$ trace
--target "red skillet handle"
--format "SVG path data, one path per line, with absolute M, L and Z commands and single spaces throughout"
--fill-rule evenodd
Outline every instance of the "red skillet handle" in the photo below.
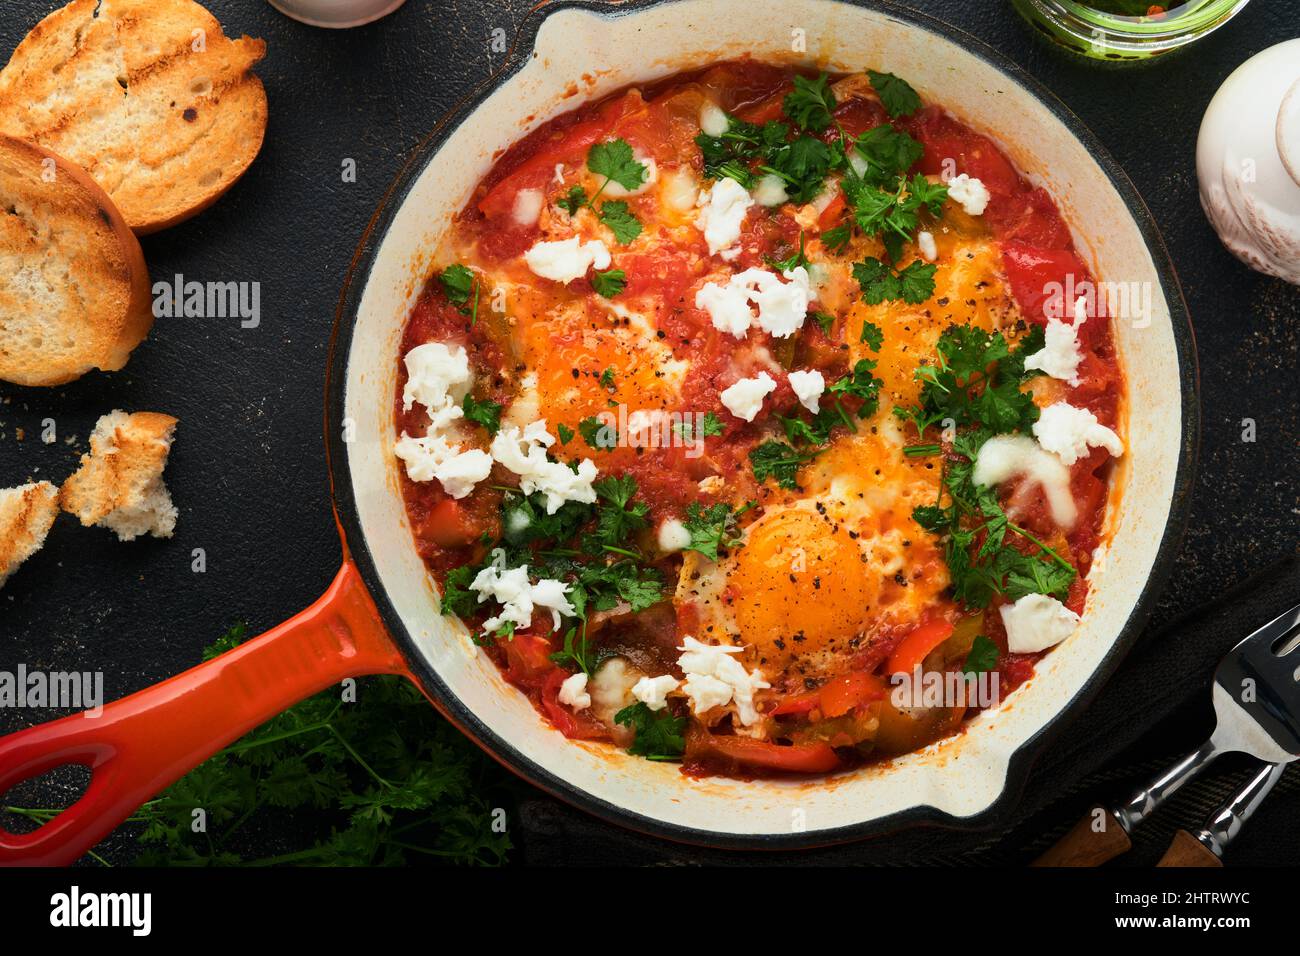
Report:
M 387 637 L 377 611 L 354 566 L 347 560 L 331 586 L 319 600 L 295 617 L 231 651 L 154 686 L 107 705 L 97 719 L 78 713 L 0 738 L 0 797 L 18 783 L 68 763 L 88 766 L 93 776 L 85 793 L 76 803 L 35 831 L 20 836 L 0 829 L 0 865 L 69 865 L 91 849 L 142 804 L 217 751 L 295 703 L 348 677 L 377 673 L 407 673 L 399 652 Z

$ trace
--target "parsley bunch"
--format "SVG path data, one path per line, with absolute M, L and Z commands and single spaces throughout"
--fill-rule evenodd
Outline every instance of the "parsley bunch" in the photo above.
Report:
M 139 843 L 135 864 L 149 866 L 354 866 L 401 865 L 424 860 L 469 865 L 504 864 L 511 844 L 502 807 L 512 803 L 509 778 L 439 716 L 408 680 L 382 675 L 358 681 L 355 702 L 344 701 L 338 689 L 329 689 L 301 702 L 214 755 L 136 811 L 123 826 Z M 248 634 L 239 624 L 203 652 L 206 660 L 241 644 Z M 57 810 L 6 807 L 39 823 L 54 817 Z M 194 832 L 195 810 L 203 810 L 207 830 Z M 94 851 L 90 857 L 107 865 Z

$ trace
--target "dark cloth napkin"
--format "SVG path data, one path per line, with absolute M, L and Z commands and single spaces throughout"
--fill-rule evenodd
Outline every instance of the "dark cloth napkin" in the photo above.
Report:
M 1147 631 L 1094 701 L 1044 749 L 1033 767 L 1020 797 L 1018 821 L 1007 830 L 978 832 L 920 827 L 852 844 L 814 850 L 753 853 L 696 848 L 647 837 L 602 822 L 549 797 L 531 795 L 520 803 L 522 862 L 533 865 L 848 865 L 1021 865 L 1033 859 L 1096 802 L 1114 802 L 1209 736 L 1214 724 L 1209 689 L 1216 663 L 1232 645 L 1300 600 L 1300 557 L 1293 555 L 1236 586 L 1210 604 Z M 1134 833 L 1134 848 L 1116 865 L 1150 865 L 1162 855 L 1177 828 L 1197 829 L 1217 806 L 1248 779 L 1258 764 L 1240 754 L 1220 758 Z M 1227 865 L 1294 865 L 1300 862 L 1300 767 L 1293 764 L 1226 854 Z

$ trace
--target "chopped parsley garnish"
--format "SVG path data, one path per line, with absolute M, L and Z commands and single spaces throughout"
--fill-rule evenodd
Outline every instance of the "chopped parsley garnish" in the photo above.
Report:
M 852 236 L 852 226 L 845 223 L 822 232 L 821 237 L 823 244 L 829 251 L 838 253 L 848 244 Z
M 769 439 L 750 451 L 749 457 L 756 481 L 762 482 L 772 477 L 782 489 L 794 490 L 798 489 L 797 478 L 799 467 L 816 457 L 820 451 L 797 451 L 788 444 Z
M 705 413 L 701 421 L 701 437 L 710 437 L 722 434 L 725 430 L 725 426 L 715 413 L 710 411 Z M 694 422 L 684 421 L 674 425 L 674 430 L 686 440 L 691 440 L 694 436 Z
M 824 131 L 831 123 L 836 101 L 829 84 L 829 77 L 823 72 L 814 80 L 797 74 L 793 79 L 794 89 L 783 99 L 783 111 L 799 128 L 817 133 Z
M 939 504 L 916 507 L 912 515 L 919 525 L 942 539 L 954 597 L 968 608 L 985 608 L 998 593 L 1012 601 L 1031 593 L 1049 594 L 1064 601 L 1076 574 L 1074 567 L 1022 527 L 1011 522 L 998 501 L 996 489 L 974 484 L 971 476 L 980 445 L 991 436 L 987 429 L 958 434 L 952 446 L 957 457 L 945 459 Z M 1019 548 L 1010 543 L 1018 538 L 1021 544 Z M 950 503 L 942 505 L 944 491 Z
M 968 326 L 951 325 L 942 333 L 938 342 L 935 364 L 918 366 L 915 375 L 922 382 L 921 405 L 895 411 L 900 418 L 914 424 L 920 438 L 928 427 L 949 418 L 956 427 L 970 426 L 987 429 L 990 434 L 1030 430 L 1039 413 L 1031 394 L 1019 391 L 1025 355 L 1038 344 L 1033 336 L 1013 351 L 1002 334 Z
M 598 662 L 593 649 L 587 639 L 584 628 L 580 635 L 578 627 L 571 627 L 565 632 L 563 648 L 548 655 L 551 661 L 562 666 L 572 666 L 577 670 L 589 675 L 593 674 Z
M 910 115 L 921 108 L 921 99 L 914 89 L 905 81 L 893 74 L 867 70 L 868 76 L 873 87 L 891 118 Z
M 901 300 L 909 304 L 923 303 L 933 295 L 935 287 L 934 277 L 936 269 L 935 264 L 915 260 L 904 268 L 899 269 L 874 257 L 867 257 L 864 261 L 853 265 L 852 272 L 862 291 L 864 301 L 873 305 L 892 300 Z
M 462 403 L 462 408 L 465 420 L 481 424 L 492 435 L 496 434 L 500 425 L 500 418 L 503 406 L 498 403 L 488 400 L 479 401 L 474 398 L 472 394 L 466 393 Z
M 768 259 L 769 264 L 775 270 L 783 272 L 790 271 L 798 267 L 806 267 L 810 264 L 805 254 L 805 237 L 802 229 L 800 233 L 798 246 L 790 256 L 782 260 Z
M 479 294 L 479 284 L 472 271 L 462 264 L 452 264 L 438 274 L 438 280 L 449 302 L 458 307 L 461 314 L 471 316 L 471 324 L 476 323 Z
M 1000 654 L 998 647 L 990 638 L 982 634 L 975 637 L 966 657 L 963 667 L 964 673 L 974 675 L 989 671 L 996 667 Z
M 899 175 L 907 172 L 921 157 L 925 147 L 909 135 L 886 124 L 863 131 L 854 141 L 854 147 L 866 162 L 866 167 L 861 174 L 862 178 L 874 184 L 883 185 Z
M 617 242 L 624 245 L 629 244 L 639 236 L 642 231 L 642 224 L 630 211 L 627 203 L 623 201 L 605 201 L 601 205 L 598 217 L 600 221 L 612 231 Z
M 697 502 L 688 507 L 684 524 L 691 537 L 690 543 L 684 550 L 696 551 L 714 562 L 719 559 L 719 549 L 727 550 L 736 547 L 741 540 L 736 526 L 738 518 L 757 504 L 751 501 L 738 510 L 725 503 L 715 503 L 706 509 Z
M 631 146 L 624 139 L 615 139 L 593 145 L 588 153 L 587 168 L 594 174 L 606 177 L 606 183 L 602 184 L 601 191 L 610 180 L 628 190 L 633 190 L 639 187 L 645 182 L 648 172 L 646 166 L 635 159 Z
M 454 264 L 445 268 L 438 276 L 441 285 L 448 300 L 458 306 L 464 306 L 468 303 L 473 290 L 474 278 L 472 271 L 466 266 L 459 264 Z
M 565 196 L 557 201 L 557 205 L 571 215 L 575 215 L 580 209 L 587 205 L 588 200 L 585 189 L 578 185 L 573 185 L 568 191 Z
M 565 445 L 573 438 L 575 433 L 572 428 L 562 423 L 557 425 L 557 433 L 560 445 Z
M 685 718 L 675 717 L 667 708 L 657 713 L 653 711 L 643 702 L 637 702 L 618 711 L 615 716 L 615 723 L 633 728 L 635 732 L 635 737 L 628 753 L 657 761 L 674 761 L 680 759 L 685 747 L 683 732 L 687 722 Z
M 603 423 L 597 416 L 590 416 L 578 422 L 578 430 L 584 440 L 591 448 L 599 450 L 607 450 L 615 447 L 617 443 L 617 435 L 615 427 Z
M 856 362 L 851 372 L 827 386 L 826 392 L 832 395 L 858 398 L 861 403 L 858 412 L 858 418 L 868 418 L 878 410 L 878 395 L 883 382 L 872 374 L 877 365 L 873 359 L 862 358 Z
M 599 382 L 602 387 L 608 390 L 612 390 L 615 386 L 615 372 L 613 367 L 607 367 L 602 372 L 599 378 Z
M 606 298 L 613 298 L 622 292 L 626 286 L 626 276 L 623 269 L 610 269 L 603 272 L 593 272 L 591 282 L 593 289 L 596 293 Z
M 868 345 L 871 350 L 879 352 L 883 344 L 883 333 L 879 326 L 869 321 L 864 321 L 861 331 L 859 341 Z
M 823 334 L 829 336 L 836 320 L 836 318 L 833 314 L 822 311 L 817 311 L 811 314 L 814 321 L 821 330 Z
M 608 477 L 595 482 L 593 486 L 599 500 L 596 530 L 586 538 L 585 545 L 589 551 L 603 550 L 626 554 L 631 552 L 629 538 L 647 527 L 649 507 L 644 501 L 631 501 L 637 490 L 637 482 L 631 475 L 619 477 Z

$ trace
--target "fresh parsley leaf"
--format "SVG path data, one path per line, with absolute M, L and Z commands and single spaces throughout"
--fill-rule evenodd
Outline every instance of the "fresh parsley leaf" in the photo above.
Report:
M 846 223 L 824 231 L 821 235 L 822 243 L 829 251 L 839 253 L 849 242 L 852 235 L 852 226 Z
M 800 204 L 808 203 L 823 191 L 826 176 L 837 163 L 843 159 L 842 147 L 837 154 L 836 148 L 813 136 L 802 136 L 768 151 L 765 164 L 759 166 L 760 170 L 777 176 L 783 181 L 790 201 Z
M 862 291 L 864 301 L 872 305 L 892 300 L 901 300 L 910 304 L 919 304 L 929 299 L 934 293 L 935 264 L 916 260 L 900 270 L 874 257 L 867 257 L 864 261 L 853 265 L 852 272 Z
M 500 425 L 500 418 L 503 406 L 490 400 L 476 400 L 471 393 L 466 393 L 462 403 L 462 408 L 465 420 L 481 424 L 492 435 L 496 434 Z
M 614 426 L 607 425 L 594 415 L 582 420 L 578 423 L 578 430 L 587 444 L 594 449 L 601 450 L 607 450 L 615 447 L 617 443 L 617 434 Z
M 602 387 L 608 390 L 612 390 L 615 386 L 615 373 L 613 367 L 608 367 L 602 371 L 598 381 Z
M 597 662 L 594 651 L 587 638 L 584 626 L 580 635 L 578 627 L 571 627 L 565 633 L 562 649 L 548 655 L 551 661 L 562 666 L 571 666 L 584 673 L 593 675 Z
M 647 175 L 647 167 L 635 159 L 631 146 L 624 139 L 615 139 L 593 145 L 587 156 L 587 168 L 594 174 L 603 176 L 628 190 L 636 189 L 645 182 Z
M 725 503 L 716 503 L 706 508 L 697 502 L 688 507 L 684 524 L 691 535 L 691 542 L 684 550 L 695 551 L 716 562 L 719 557 L 719 549 L 731 549 L 737 546 L 742 539 L 737 530 L 737 519 L 757 503 L 751 501 L 737 511 Z
M 858 412 L 858 418 L 868 418 L 878 410 L 879 391 L 884 382 L 872 374 L 877 365 L 874 360 L 864 358 L 858 360 L 849 374 L 829 384 L 826 389 L 827 394 L 857 398 L 861 403 Z
M 883 344 L 883 333 L 879 326 L 868 321 L 864 321 L 861 331 L 859 342 L 867 344 L 872 351 L 879 352 Z
M 629 244 L 642 233 L 642 224 L 630 211 L 627 203 L 622 201 L 606 201 L 601 204 L 599 215 L 600 221 L 612 231 L 617 242 L 624 245 Z
M 674 717 L 666 708 L 658 713 L 651 711 L 645 703 L 637 702 L 615 713 L 615 723 L 635 729 L 635 738 L 628 753 L 657 761 L 674 761 L 680 759 L 685 747 L 683 732 L 687 722 L 685 718 Z
M 783 111 L 799 128 L 813 132 L 822 132 L 831 124 L 836 102 L 827 74 L 823 73 L 813 80 L 797 74 L 793 80 L 793 90 L 783 99 Z
M 573 438 L 575 433 L 572 428 L 562 423 L 557 425 L 557 433 L 560 445 L 565 445 Z
M 873 87 L 891 118 L 910 115 L 921 108 L 921 99 L 914 89 L 905 81 L 892 74 L 868 70 L 868 76 Z
M 771 477 L 783 488 L 793 490 L 798 488 L 797 479 L 799 467 L 816 457 L 817 451 L 798 452 L 787 444 L 771 440 L 767 440 L 749 452 L 749 457 L 756 481 L 762 482 Z
M 821 311 L 812 312 L 812 317 L 824 335 L 829 336 L 837 318 L 831 313 Z
M 705 413 L 700 422 L 701 428 L 701 437 L 710 437 L 723 434 L 725 427 L 723 423 L 713 411 Z M 694 437 L 694 423 L 689 421 L 683 421 L 673 427 L 684 439 L 689 440 Z
M 866 168 L 862 174 L 863 178 L 876 185 L 883 185 L 906 173 L 922 157 L 924 146 L 909 135 L 886 124 L 864 131 L 854 140 L 853 147 L 866 161 Z
M 992 670 L 997 664 L 1000 654 L 997 645 L 986 636 L 981 634 L 975 637 L 967 654 L 963 667 L 964 673 L 973 675 Z
M 626 286 L 626 276 L 623 269 L 611 269 L 603 272 L 593 272 L 591 281 L 593 289 L 596 293 L 606 298 L 613 298 L 622 292 Z
M 585 189 L 578 185 L 573 185 L 564 196 L 555 203 L 571 215 L 575 215 L 579 209 L 587 205 L 588 199 Z
M 455 305 L 464 307 L 469 301 L 475 284 L 474 275 L 470 269 L 460 264 L 454 264 L 447 267 L 439 273 L 438 279 L 448 300 Z
M 781 272 L 790 271 L 798 267 L 806 267 L 810 264 L 805 254 L 805 240 L 804 233 L 801 229 L 798 246 L 787 259 L 780 260 L 768 259 L 769 264 L 774 269 Z
M 590 537 L 588 542 L 592 550 L 600 549 L 625 551 L 630 547 L 628 539 L 648 526 L 649 507 L 646 503 L 631 501 L 637 490 L 637 482 L 631 474 L 619 477 L 609 476 L 592 484 L 599 501 L 596 531 Z

